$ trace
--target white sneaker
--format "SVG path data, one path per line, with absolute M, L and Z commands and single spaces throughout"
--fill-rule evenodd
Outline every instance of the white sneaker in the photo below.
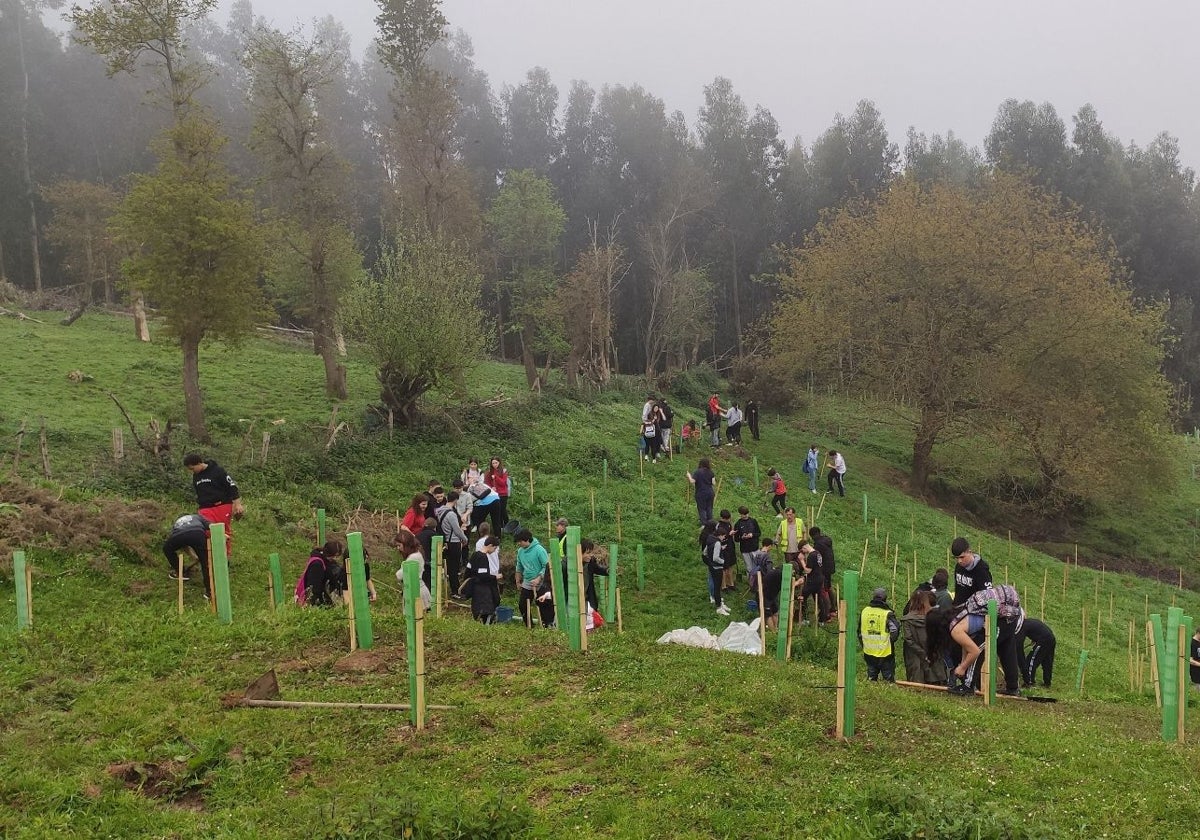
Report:
M 713 596 L 709 596 L 709 599 L 710 605 L 715 605 L 715 599 Z
M 726 605 L 722 604 L 722 606 L 716 609 L 716 613 L 723 616 L 730 616 L 730 610 Z
M 818 492 L 814 489 L 812 489 L 811 492 L 814 495 L 818 494 L 816 493 Z
M 784 514 L 776 514 L 775 518 L 778 519 L 782 520 L 784 518 Z

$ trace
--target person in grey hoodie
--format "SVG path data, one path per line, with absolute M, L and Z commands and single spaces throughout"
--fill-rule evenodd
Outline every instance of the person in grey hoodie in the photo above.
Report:
M 467 540 L 456 507 L 459 497 L 458 491 L 451 491 L 445 498 L 443 504 L 435 509 L 434 515 L 437 525 L 437 531 L 445 538 L 444 555 L 446 563 L 446 571 L 449 581 L 451 596 L 457 600 L 460 582 L 460 567 Z

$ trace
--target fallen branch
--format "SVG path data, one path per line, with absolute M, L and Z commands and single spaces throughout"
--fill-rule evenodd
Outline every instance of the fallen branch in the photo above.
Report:
M 40 324 L 44 324 L 45 322 L 31 317 L 22 312 L 0 307 L 0 315 L 3 315 L 11 317 L 24 321 L 29 321 Z
M 106 395 L 114 402 L 126 420 L 137 444 L 143 451 L 151 452 L 152 451 L 143 441 L 137 431 L 134 423 L 127 411 L 114 394 L 106 391 Z
M 228 702 L 231 706 L 246 706 L 272 708 L 331 708 L 381 710 L 406 711 L 412 708 L 409 704 L 347 702 L 260 700 L 239 698 L 234 698 Z M 435 705 L 429 704 L 425 708 L 435 710 L 452 710 L 458 707 L 447 705 Z

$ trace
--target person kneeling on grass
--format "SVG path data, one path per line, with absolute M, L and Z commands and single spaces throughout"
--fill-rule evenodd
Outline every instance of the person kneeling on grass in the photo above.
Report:
M 210 521 L 199 514 L 185 514 L 175 519 L 170 533 L 162 548 L 170 569 L 170 577 L 174 580 L 178 579 L 178 560 L 177 553 L 189 548 L 196 554 L 204 586 L 205 599 L 209 597 L 211 592 L 208 574 L 208 536 Z M 188 569 L 184 570 L 184 580 L 188 580 Z
M 900 635 L 900 627 L 894 612 L 886 602 L 887 592 L 883 587 L 874 589 L 869 605 L 862 610 L 858 636 L 867 666 L 867 673 L 869 681 L 877 681 L 881 673 L 886 682 L 894 682 L 895 676 L 894 644 Z
M 334 593 L 341 595 L 345 588 L 345 570 L 336 560 L 343 554 L 343 546 L 337 540 L 329 540 L 322 546 L 312 548 L 305 570 L 297 584 L 295 599 L 300 606 L 331 606 Z
M 518 546 L 515 573 L 520 592 L 519 607 L 523 621 L 527 624 L 531 624 L 530 607 L 531 602 L 536 603 L 544 629 L 553 626 L 555 620 L 554 607 L 547 577 L 550 565 L 548 554 L 529 529 L 523 529 L 514 536 Z

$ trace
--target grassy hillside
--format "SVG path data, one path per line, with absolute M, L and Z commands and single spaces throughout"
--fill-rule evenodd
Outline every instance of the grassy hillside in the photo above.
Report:
M 256 339 L 235 350 L 213 348 L 201 355 L 217 457 L 240 480 L 249 510 L 235 541 L 234 626 L 221 628 L 203 610 L 197 586 L 180 621 L 164 566 L 136 562 L 108 538 L 83 553 L 48 550 L 53 534 L 28 545 L 36 570 L 35 632 L 16 635 L 11 582 L 5 579 L 0 641 L 0 828 L 13 837 L 385 837 L 408 820 L 430 836 L 548 836 L 568 830 L 608 837 L 912 837 L 1191 836 L 1200 820 L 1199 749 L 1160 743 L 1152 694 L 1129 692 L 1126 662 L 1129 623 L 1177 602 L 1199 617 L 1196 594 L 1148 579 L 1070 568 L 1038 552 L 915 503 L 888 483 L 903 466 L 904 441 L 896 431 L 851 406 L 820 400 L 801 418 L 765 421 L 762 442 L 716 453 L 720 508 L 748 504 L 763 523 L 772 520 L 753 465 L 782 469 L 798 507 L 814 502 L 798 469 L 810 441 L 848 451 L 848 498 L 827 498 L 818 523 L 837 540 L 840 568 L 858 567 L 868 539 L 864 587 L 891 586 L 895 549 L 898 608 L 915 551 L 918 578 L 942 564 L 956 528 L 983 550 L 997 578 L 1015 582 L 1031 615 L 1042 613 L 1059 635 L 1054 706 L 1008 701 L 989 711 L 972 701 L 863 683 L 859 693 L 858 736 L 847 745 L 833 741 L 834 636 L 804 627 L 792 663 L 654 645 L 656 636 L 678 626 L 724 627 L 707 603 L 683 474 L 700 453 L 639 470 L 634 451 L 640 392 L 616 392 L 585 402 L 523 398 L 518 368 L 484 364 L 469 378 L 466 397 L 441 396 L 442 424 L 388 437 L 366 409 L 374 394 L 372 371 L 358 359 L 349 360 L 351 400 L 338 410 L 351 427 L 325 452 L 331 407 L 322 395 L 319 360 L 301 348 Z M 389 713 L 225 709 L 219 699 L 276 666 L 286 699 L 405 701 L 404 632 L 392 556 L 375 555 L 377 650 L 347 658 L 344 613 L 267 609 L 266 554 L 281 551 L 287 580 L 296 579 L 312 538 L 314 506 L 368 525 L 370 511 L 400 509 L 429 476 L 451 477 L 471 455 L 505 457 L 514 473 L 513 514 L 544 534 L 547 503 L 598 542 L 614 542 L 619 504 L 626 633 L 594 633 L 587 656 L 571 655 L 560 633 L 474 625 L 460 611 L 428 624 L 429 701 L 453 705 L 419 735 Z M 85 510 L 95 493 L 154 498 L 169 516 L 191 506 L 187 474 L 176 465 L 188 442 L 179 434 L 167 469 L 131 456 L 122 466 L 111 463 L 111 429 L 124 423 L 106 391 L 114 392 L 139 424 L 182 414 L 175 352 L 166 345 L 137 346 L 124 320 L 90 315 L 69 329 L 1 319 L 5 475 L 16 428 L 45 416 L 54 479 L 68 482 L 63 498 Z M 1073 691 L 1085 607 L 1090 658 L 1084 697 Z M 630 573 L 636 544 L 646 548 L 649 584 L 638 594 Z M 21 475 L 34 482 L 41 467 L 32 435 L 26 437 Z M 150 554 L 166 531 L 164 526 L 140 535 Z M 273 434 L 266 462 L 260 460 L 262 430 Z M 700 414 L 675 401 L 680 420 Z M 92 378 L 80 384 L 66 378 L 73 369 Z M 529 502 L 528 469 L 534 469 L 534 503 Z

